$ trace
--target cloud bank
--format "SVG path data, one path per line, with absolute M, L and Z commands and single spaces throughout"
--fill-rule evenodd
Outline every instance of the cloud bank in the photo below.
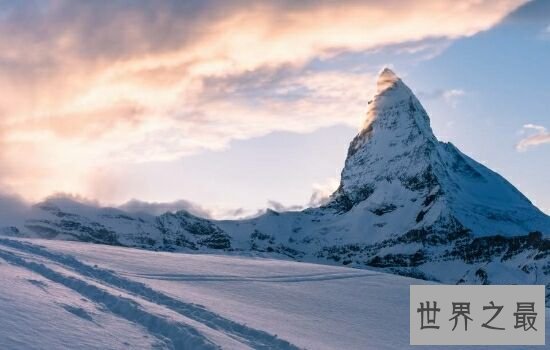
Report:
M 265 207 L 261 209 L 255 209 L 211 207 L 207 208 L 191 201 L 185 200 L 178 200 L 171 202 L 150 202 L 133 199 L 117 207 L 119 209 L 131 213 L 143 213 L 157 216 L 169 212 L 174 213 L 181 210 L 186 211 L 196 216 L 211 219 L 241 219 L 255 217 L 264 214 L 268 208 L 277 212 L 294 211 L 299 211 L 307 208 L 320 206 L 326 203 L 331 195 L 337 188 L 339 184 L 339 180 L 335 178 L 328 178 L 322 182 L 312 184 L 312 193 L 308 202 L 299 204 L 286 205 L 275 200 L 268 200 Z M 77 198 L 69 198 L 73 200 L 82 200 Z M 93 206 L 98 206 L 96 202 Z M 2 203 L 0 196 L 0 204 Z
M 471 35 L 491 27 L 520 5 L 525 0 L 417 1 L 390 0 L 382 1 L 246 1 L 242 0 L 164 1 L 127 0 L 109 1 L 0 1 L 0 178 L 0 188 L 8 188 L 30 199 L 39 199 L 57 190 L 97 198 L 97 188 L 106 186 L 101 171 L 112 164 L 170 160 L 205 150 L 223 149 L 232 140 L 260 136 L 273 131 L 303 132 L 338 123 L 357 125 L 369 95 L 372 77 L 361 72 L 319 71 L 308 67 L 313 60 L 329 60 L 341 53 L 371 50 L 386 46 L 437 38 L 453 39 Z

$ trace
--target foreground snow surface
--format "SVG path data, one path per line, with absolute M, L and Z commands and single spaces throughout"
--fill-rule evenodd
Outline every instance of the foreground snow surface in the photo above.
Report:
M 83 243 L 37 240 L 0 239 L 0 349 L 207 349 L 214 348 L 235 349 L 253 348 L 310 349 L 400 349 L 409 347 L 409 285 L 426 282 L 377 272 L 288 261 L 242 257 L 156 252 Z

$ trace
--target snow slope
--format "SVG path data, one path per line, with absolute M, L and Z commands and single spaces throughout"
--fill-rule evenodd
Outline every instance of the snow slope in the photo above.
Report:
M 284 349 L 402 349 L 408 347 L 408 307 L 409 284 L 428 283 L 408 278 L 371 271 L 270 259 L 216 255 L 157 252 L 77 242 L 7 239 L 2 238 L 0 244 L 0 349 L 211 349 L 221 347 L 225 349 L 269 348 Z

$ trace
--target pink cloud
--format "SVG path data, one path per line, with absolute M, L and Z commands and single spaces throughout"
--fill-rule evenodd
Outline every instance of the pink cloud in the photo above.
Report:
M 532 131 L 526 136 L 515 146 L 518 151 L 525 151 L 531 148 L 545 144 L 550 144 L 550 133 L 545 127 L 537 125 L 531 124 L 527 124 L 523 126 L 523 132 Z
M 114 162 L 164 161 L 209 149 L 224 149 L 231 140 L 255 137 L 277 130 L 303 132 L 338 123 L 359 125 L 373 77 L 347 72 L 306 72 L 302 68 L 314 58 L 328 58 L 340 52 L 356 52 L 436 37 L 451 39 L 472 35 L 493 25 L 526 1 L 522 0 L 463 1 L 324 1 L 306 2 L 284 1 L 251 3 L 246 1 L 184 1 L 150 2 L 137 0 L 133 2 L 94 2 L 48 1 L 39 7 L 17 3 L 0 21 L 0 135 L 0 185 L 35 200 L 57 190 L 93 196 L 97 185 L 92 174 Z M 230 93 L 241 89 L 247 77 L 263 85 L 267 95 L 246 100 Z M 279 72 L 286 69 L 288 73 L 261 83 L 265 72 Z M 306 95 L 294 96 L 300 90 L 308 91 Z

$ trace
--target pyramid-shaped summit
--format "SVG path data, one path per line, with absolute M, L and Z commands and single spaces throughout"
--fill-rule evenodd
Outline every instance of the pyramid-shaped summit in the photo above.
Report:
M 428 115 L 415 95 L 394 72 L 385 68 L 378 77 L 376 94 L 369 104 L 363 127 L 350 144 L 339 187 L 323 206 L 296 212 L 276 212 L 271 210 L 254 219 L 219 221 L 200 218 L 183 211 L 156 216 L 126 213 L 116 209 L 98 208 L 69 200 L 51 199 L 34 207 L 26 223 L 18 227 L 0 228 L 0 234 L 62 239 L 72 239 L 169 251 L 226 251 L 268 255 L 304 261 L 322 262 L 364 268 L 376 268 L 395 273 L 450 283 L 485 283 L 550 284 L 550 219 L 501 176 L 463 154 L 452 144 L 438 141 L 431 129 Z
M 429 116 L 411 90 L 390 69 L 384 69 L 379 76 L 376 95 L 369 106 L 364 127 L 350 144 L 339 188 L 333 196 L 329 204 L 343 212 L 351 210 L 358 205 L 370 211 L 385 211 L 385 216 L 392 219 L 379 230 L 386 231 L 388 225 L 392 226 L 390 234 L 404 233 L 412 228 L 428 230 L 439 235 L 454 235 L 457 229 L 466 230 L 477 236 L 497 235 L 512 236 L 537 231 L 550 232 L 550 219 L 539 210 L 504 178 L 460 152 L 453 144 L 438 141 L 431 130 Z M 378 231 L 375 225 L 372 231 Z

